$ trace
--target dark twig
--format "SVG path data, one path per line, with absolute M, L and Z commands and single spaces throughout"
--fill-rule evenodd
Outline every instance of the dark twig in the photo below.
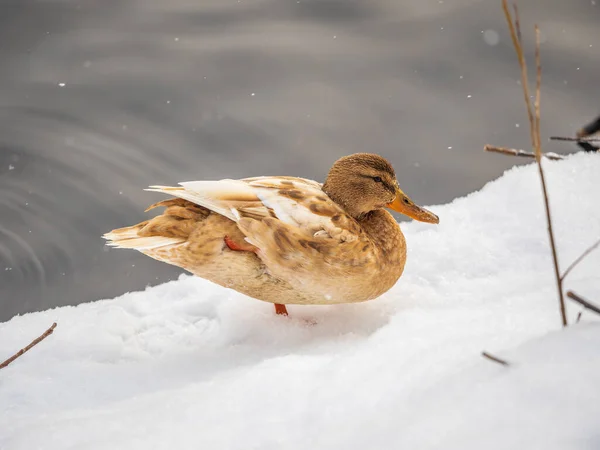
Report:
M 600 239 L 596 242 L 586 250 L 576 259 L 574 261 L 564 272 L 561 277 L 561 280 L 565 281 L 564 280 L 571 270 L 576 266 L 586 257 L 591 253 L 597 248 L 600 246 Z
M 579 323 L 582 316 L 582 312 L 580 311 L 577 316 L 576 321 L 576 323 Z
M 578 138 L 587 137 L 595 134 L 600 131 L 600 115 L 592 121 L 584 125 L 581 129 L 577 130 L 576 135 Z
M 600 308 L 596 306 L 580 296 L 576 294 L 572 291 L 568 291 L 567 293 L 567 297 L 578 303 L 584 307 L 585 308 L 598 314 L 600 314 Z
M 594 145 L 589 142 L 581 141 L 576 142 L 577 146 L 584 150 L 584 151 L 592 153 L 598 151 L 600 147 L 598 147 Z
M 594 142 L 600 142 L 600 138 L 578 137 L 574 138 L 570 137 L 566 137 L 552 136 L 549 140 L 563 141 L 576 142 L 576 144 L 586 152 L 597 152 L 600 148 L 596 145 L 591 144 Z
M 53 323 L 50 328 L 46 330 L 43 334 L 34 340 L 26 347 L 22 349 L 12 356 L 0 364 L 0 369 L 4 368 L 28 351 L 33 347 L 52 334 L 57 324 Z
M 501 147 L 493 146 L 488 144 L 484 146 L 484 151 L 494 152 L 514 156 L 530 158 L 534 158 L 536 157 L 535 153 L 525 151 L 520 149 L 516 149 Z M 551 160 L 563 160 L 564 156 L 552 152 L 548 152 L 541 155 Z
M 542 186 L 543 196 L 549 237 L 559 298 L 559 303 L 562 325 L 567 327 L 567 321 L 563 291 L 553 230 L 545 176 L 541 162 L 542 154 L 541 148 L 540 125 L 540 108 L 541 68 L 539 48 L 540 44 L 540 35 L 538 27 L 536 25 L 536 46 L 535 50 L 536 70 L 536 81 L 535 114 L 530 101 L 528 82 L 527 68 L 522 46 L 518 38 L 515 28 L 508 6 L 507 0 L 502 0 L 503 9 L 513 43 L 518 59 L 521 71 L 522 87 L 530 125 L 530 131 L 532 146 L 535 151 L 537 165 Z M 518 14 L 515 14 L 518 22 Z
M 482 356 L 492 361 L 502 365 L 505 366 L 509 366 L 510 364 L 506 361 L 497 357 L 494 356 L 484 351 L 483 353 L 482 351 Z
M 579 138 L 575 137 L 566 137 L 556 136 L 552 136 L 548 139 L 551 140 L 560 141 L 581 142 L 600 142 L 600 138 L 596 137 L 597 138 L 589 137 L 583 137 Z

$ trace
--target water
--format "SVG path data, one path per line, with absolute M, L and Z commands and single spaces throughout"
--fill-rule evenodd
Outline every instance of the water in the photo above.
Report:
M 509 41 L 499 0 L 373 0 L 368 2 L 347 0 L 202 0 L 43 1 L 3 0 L 0 4 L 0 304 L 0 321 L 16 314 L 111 297 L 172 279 L 182 271 L 130 251 L 107 251 L 100 235 L 111 229 L 144 220 L 144 208 L 161 196 L 141 191 L 145 186 L 194 179 L 283 174 L 323 179 L 331 163 L 341 155 L 362 151 L 378 152 L 394 162 L 402 188 L 421 204 L 439 204 L 473 191 L 520 160 L 482 153 L 484 143 L 527 148 L 528 130 L 515 57 Z M 597 6 L 588 0 L 534 0 L 520 2 L 524 37 L 531 59 L 533 22 L 543 29 L 542 133 L 569 135 L 598 113 L 597 83 L 599 55 Z M 576 150 L 566 144 L 548 143 L 544 150 L 562 152 Z

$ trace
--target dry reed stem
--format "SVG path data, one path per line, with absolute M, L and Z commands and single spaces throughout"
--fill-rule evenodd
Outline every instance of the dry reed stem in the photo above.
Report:
M 0 364 L 0 369 L 4 368 L 28 351 L 33 347 L 49 336 L 53 333 L 54 329 L 57 325 L 56 323 L 53 323 L 50 328 L 47 329 L 42 335 L 35 339 L 26 347 L 22 349 L 12 356 Z
M 521 45 L 522 42 L 522 37 L 519 18 L 518 8 L 516 3 L 513 3 L 513 8 L 515 16 L 515 26 L 518 40 Z
M 536 93 L 534 106 L 535 108 L 535 124 L 537 147 L 535 148 L 536 152 L 536 158 L 539 164 L 540 163 L 542 154 L 541 147 L 540 118 L 540 106 L 541 84 L 541 71 L 540 48 L 540 33 L 539 28 L 536 23 L 535 28 L 535 52 L 536 74 Z
M 528 75 L 527 68 L 520 40 L 515 29 L 515 24 L 519 24 L 518 10 L 515 7 L 515 14 L 516 18 L 514 24 L 508 6 L 507 0 L 502 0 L 503 8 L 506 20 L 508 24 L 511 37 L 517 56 L 521 72 L 521 82 L 523 90 L 524 100 L 527 107 L 528 118 L 530 126 L 530 134 L 532 142 L 532 148 L 537 149 L 536 141 L 537 135 L 535 131 L 535 120 L 530 102 L 530 97 L 528 83 Z
M 540 125 L 540 102 L 541 80 L 541 68 L 539 48 L 540 44 L 539 34 L 539 30 L 537 26 L 535 27 L 536 33 L 535 51 L 536 69 L 536 78 L 535 115 L 530 101 L 527 68 L 522 46 L 515 29 L 515 24 L 519 24 L 518 10 L 515 7 L 515 22 L 514 24 L 509 10 L 507 0 L 502 0 L 502 5 L 513 43 L 518 59 L 521 71 L 522 88 L 530 125 L 530 131 L 532 146 L 535 152 L 537 165 L 541 181 L 546 215 L 547 225 L 553 259 L 555 275 L 559 297 L 559 306 L 563 328 L 568 325 L 567 320 L 564 298 L 553 229 L 544 171 L 541 162 L 542 153 L 541 148 Z

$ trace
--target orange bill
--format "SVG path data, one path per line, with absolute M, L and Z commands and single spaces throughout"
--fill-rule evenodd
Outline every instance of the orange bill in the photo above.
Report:
M 389 208 L 418 221 L 439 224 L 439 217 L 426 209 L 417 205 L 403 192 L 398 188 L 396 197 L 394 201 L 386 205 Z

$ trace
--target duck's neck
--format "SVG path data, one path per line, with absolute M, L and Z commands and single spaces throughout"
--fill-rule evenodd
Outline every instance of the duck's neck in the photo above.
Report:
M 357 205 L 359 203 L 357 198 L 349 197 L 347 189 L 341 190 L 337 188 L 338 184 L 336 182 L 332 182 L 331 179 L 336 179 L 336 174 L 330 173 L 322 188 L 322 189 L 333 202 L 340 206 L 351 216 L 358 220 L 363 215 Z
M 375 210 L 361 216 L 356 219 L 360 224 L 362 228 L 382 251 L 394 259 L 403 259 L 406 253 L 406 244 L 404 236 L 401 231 L 399 225 L 390 213 L 384 210 Z

